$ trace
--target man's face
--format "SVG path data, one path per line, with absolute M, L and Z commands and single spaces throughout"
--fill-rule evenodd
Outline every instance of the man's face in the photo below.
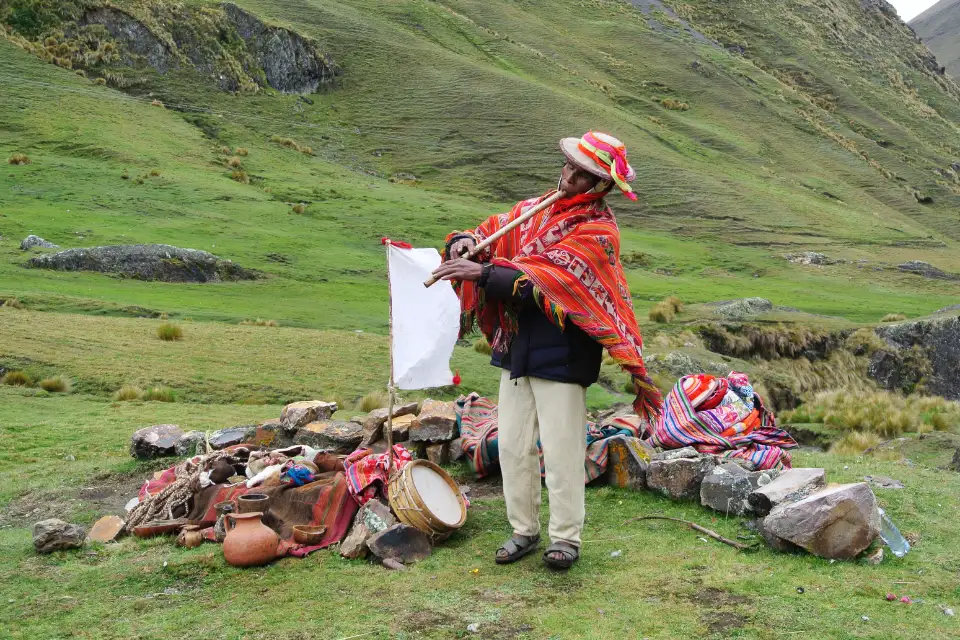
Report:
M 588 192 L 600 181 L 600 178 L 586 171 L 567 161 L 562 168 L 560 190 L 569 195 L 576 195 Z

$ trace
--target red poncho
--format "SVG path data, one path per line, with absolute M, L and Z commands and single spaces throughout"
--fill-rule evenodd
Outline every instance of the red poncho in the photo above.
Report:
M 662 411 L 662 395 L 647 374 L 642 355 L 642 336 L 634 314 L 631 297 L 620 260 L 620 236 L 615 217 L 603 199 L 604 194 L 583 194 L 559 201 L 495 242 L 479 259 L 523 272 L 518 284 L 527 279 L 533 286 L 534 299 L 551 321 L 562 328 L 568 319 L 602 345 L 632 377 L 637 395 L 634 405 L 637 414 L 654 423 Z M 495 348 L 506 348 L 516 331 L 516 317 L 509 303 L 485 299 L 474 281 L 456 283 L 462 306 L 462 333 L 470 332 L 476 320 L 480 330 Z M 555 192 L 518 203 L 510 213 L 492 216 L 474 231 L 466 233 L 482 241 Z

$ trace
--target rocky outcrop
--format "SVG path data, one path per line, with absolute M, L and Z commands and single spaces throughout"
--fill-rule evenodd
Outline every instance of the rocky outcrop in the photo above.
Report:
M 898 265 L 898 269 L 902 272 L 915 274 L 929 279 L 952 280 L 960 280 L 960 275 L 956 274 L 948 273 L 926 262 L 914 260 Z
M 144 24 L 124 11 L 113 7 L 98 7 L 87 12 L 79 21 L 80 26 L 92 25 L 100 25 L 118 42 L 123 45 L 121 58 L 126 65 L 134 66 L 142 59 L 151 67 L 162 73 L 166 73 L 170 68 L 179 66 L 176 54 Z
M 874 330 L 890 346 L 890 350 L 880 350 L 873 355 L 868 370 L 870 376 L 885 388 L 902 390 L 905 384 L 922 375 L 923 388 L 926 392 L 954 400 L 960 400 L 960 369 L 957 365 L 960 360 L 960 316 L 947 316 L 881 326 Z
M 735 320 L 742 319 L 762 314 L 771 311 L 774 305 L 769 300 L 757 297 L 749 298 L 711 303 L 707 306 L 714 306 L 713 311 L 714 315 L 727 319 Z
M 20 247 L 21 251 L 26 251 L 32 248 L 38 247 L 41 248 L 61 248 L 57 245 L 49 242 L 42 238 L 35 235 L 29 235 L 21 242 Z
M 131 438 L 130 455 L 138 459 L 151 459 L 176 455 L 176 444 L 184 436 L 184 432 L 176 425 L 168 424 L 161 424 L 141 429 L 135 432 Z
M 820 266 L 838 264 L 837 260 L 831 259 L 821 253 L 810 251 L 796 254 L 788 254 L 784 257 L 790 262 L 796 264 Z
M 90 271 L 113 274 L 142 280 L 187 283 L 199 283 L 229 281 L 252 280 L 262 277 L 259 272 L 242 268 L 231 261 L 222 259 L 205 251 L 178 248 L 168 245 L 116 245 L 100 247 L 71 249 L 55 253 L 37 256 L 28 261 L 28 267 L 66 271 Z

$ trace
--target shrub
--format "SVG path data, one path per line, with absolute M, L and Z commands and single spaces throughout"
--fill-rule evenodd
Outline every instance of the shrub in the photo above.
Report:
M 689 109 L 689 104 L 670 98 L 666 99 L 661 100 L 661 105 L 670 110 L 685 111 Z
M 32 163 L 31 159 L 27 155 L 18 153 L 11 155 L 7 162 L 11 165 L 28 165 Z
M 45 379 L 39 382 L 39 387 L 48 392 L 53 393 L 69 393 L 72 387 L 71 380 L 65 376 L 62 375 Z
M 860 328 L 848 337 L 845 342 L 845 348 L 855 355 L 870 355 L 877 351 L 890 348 L 871 328 Z
M 168 322 L 160 325 L 157 330 L 157 334 L 160 340 L 171 341 L 183 339 L 183 329 L 178 325 Z
M 672 307 L 675 313 L 681 313 L 684 308 L 684 303 L 676 296 L 670 296 L 664 300 L 663 303 Z
M 250 180 L 248 175 L 245 171 L 241 170 L 237 170 L 232 172 L 231 179 L 242 184 L 249 184 Z
M 293 205 L 292 209 L 293 213 L 300 214 L 305 213 L 306 209 L 306 205 L 302 203 L 298 203 Z
M 302 153 L 306 155 L 313 155 L 313 151 L 312 147 L 306 146 L 301 146 L 298 150 Z
M 868 449 L 875 447 L 881 443 L 882 439 L 877 435 L 873 433 L 857 431 L 846 433 L 845 435 L 831 446 L 830 452 L 837 455 L 853 456 L 862 454 Z
M 23 371 L 16 370 L 14 371 L 8 371 L 0 380 L 0 384 L 11 386 L 24 387 L 33 387 L 33 379 Z
M 249 150 L 246 148 L 242 147 L 235 149 L 235 154 L 238 156 L 245 157 L 249 155 Z
M 156 169 L 154 169 L 149 172 L 150 177 L 159 177 L 161 176 L 161 172 Z
M 25 306 L 19 299 L 15 298 L 16 297 L 7 299 L 3 302 L 1 306 L 8 308 L 20 309 L 21 310 L 25 308 Z
M 231 153 L 231 148 L 226 146 L 222 146 L 219 150 L 221 154 L 228 155 L 232 154 Z
M 233 156 L 227 161 L 227 165 L 232 168 L 236 169 L 240 169 L 242 166 L 242 161 L 240 157 Z
M 906 320 L 907 318 L 904 314 L 898 313 L 892 313 L 884 315 L 880 322 L 888 323 L 886 322 L 897 322 Z
M 176 402 L 176 395 L 173 389 L 161 386 L 150 387 L 143 395 L 144 401 L 167 402 Z
M 239 325 L 250 326 L 280 327 L 279 323 L 275 320 L 264 320 L 260 318 L 255 319 L 257 320 L 242 320 Z
M 123 385 L 114 395 L 114 401 L 130 401 L 139 400 L 142 398 L 143 394 L 142 390 L 135 386 L 129 385 Z
M 485 355 L 492 355 L 492 347 L 489 343 L 485 337 L 481 337 L 474 342 L 473 347 L 476 352 Z
M 106 79 L 102 77 L 99 77 L 94 80 L 94 83 L 97 85 L 102 86 L 106 85 Z
M 675 312 L 673 306 L 663 302 L 659 302 L 650 309 L 649 314 L 649 319 L 658 323 L 668 323 L 672 322 L 675 316 Z
M 358 410 L 364 412 L 369 412 L 379 408 L 386 408 L 389 404 L 389 394 L 384 390 L 370 392 L 362 397 L 357 406 Z

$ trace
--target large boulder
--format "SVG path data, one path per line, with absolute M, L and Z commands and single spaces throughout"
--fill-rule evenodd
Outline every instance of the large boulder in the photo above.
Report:
M 716 467 L 703 479 L 700 489 L 700 500 L 702 505 L 728 515 L 742 515 L 749 510 L 748 497 L 755 490 L 771 482 L 773 472 L 760 471 L 750 472 L 740 465 L 733 462 L 727 462 Z
M 653 451 L 646 443 L 639 439 L 622 435 L 612 436 L 607 441 L 608 462 L 607 467 L 607 481 L 609 485 L 636 490 L 646 489 L 647 485 L 647 473 Z
M 863 551 L 875 540 L 880 530 L 880 519 L 875 496 L 866 482 L 828 487 L 802 500 L 779 505 L 762 522 L 765 531 L 823 558 L 846 560 L 854 558 Z
M 362 425 L 356 422 L 328 421 L 322 421 L 309 424 L 299 430 L 294 438 L 295 444 L 304 444 L 319 449 L 330 450 L 340 453 L 351 453 L 360 446 L 362 438 Z
M 215 451 L 219 451 L 238 444 L 250 444 L 255 437 L 258 425 L 242 425 L 214 431 L 210 436 L 209 440 L 211 449 Z
M 296 402 L 287 405 L 282 409 L 280 421 L 285 430 L 295 431 L 313 422 L 328 420 L 338 409 L 337 403 L 313 400 Z
M 450 445 L 448 441 L 426 446 L 426 455 L 428 461 L 439 466 L 449 464 L 450 460 Z
M 175 443 L 174 447 L 176 455 L 181 457 L 192 456 L 205 453 L 205 433 L 201 431 L 190 431 L 181 436 Z
M 761 516 L 767 515 L 772 509 L 778 505 L 803 499 L 822 488 L 826 485 L 826 473 L 824 469 L 818 468 L 793 468 L 785 471 L 774 480 L 750 493 L 748 497 L 748 503 L 752 511 Z
M 410 439 L 414 442 L 429 442 L 433 443 L 451 441 L 459 435 L 456 419 L 455 402 L 445 402 L 428 399 L 423 401 L 419 415 L 410 428 Z
M 363 436 L 362 445 L 367 446 L 371 445 L 384 437 L 383 428 L 388 419 L 389 412 L 389 408 L 380 408 L 372 411 L 363 419 Z M 394 421 L 398 417 L 411 415 L 416 413 L 419 406 L 419 402 L 412 402 L 394 407 L 393 414 Z M 394 424 L 394 431 L 396 431 L 396 424 Z M 406 423 L 409 425 L 412 420 Z
M 35 235 L 28 235 L 20 244 L 20 248 L 23 252 L 36 247 L 43 248 L 60 248 L 58 245 L 51 243 L 40 237 Z
M 114 274 L 140 280 L 185 283 L 199 283 L 258 279 L 262 276 L 257 272 L 245 269 L 231 262 L 204 251 L 174 247 L 169 245 L 115 245 L 98 247 L 70 249 L 55 253 L 36 256 L 27 263 L 28 267 L 64 271 L 89 271 Z
M 699 499 L 701 483 L 707 474 L 711 472 L 716 465 L 715 459 L 710 455 L 698 458 L 681 458 L 669 460 L 651 460 L 647 470 L 646 481 L 649 488 L 675 500 Z
M 139 459 L 150 459 L 177 455 L 176 444 L 185 433 L 176 425 L 168 424 L 160 424 L 138 430 L 131 436 L 130 455 Z
M 86 536 L 86 532 L 83 527 L 65 522 L 58 519 L 48 519 L 35 523 L 33 531 L 33 543 L 37 553 L 50 553 L 55 551 L 79 548 L 83 546 Z
M 915 274 L 929 279 L 950 280 L 960 280 L 960 275 L 945 272 L 938 268 L 926 262 L 914 260 L 898 265 L 898 269 L 902 272 Z
M 868 371 L 869 375 L 885 388 L 892 390 L 901 390 L 914 384 L 922 377 L 925 391 L 952 400 L 960 400 L 960 367 L 955 363 L 960 362 L 960 316 L 949 315 L 920 320 L 886 325 L 875 328 L 877 335 L 888 343 L 890 351 L 880 350 L 873 355 Z
M 432 546 L 428 537 L 424 533 L 413 527 L 405 524 L 396 524 L 370 538 L 367 542 L 368 549 L 377 557 L 383 559 L 394 559 L 405 564 L 416 562 L 429 557 L 432 552 Z

